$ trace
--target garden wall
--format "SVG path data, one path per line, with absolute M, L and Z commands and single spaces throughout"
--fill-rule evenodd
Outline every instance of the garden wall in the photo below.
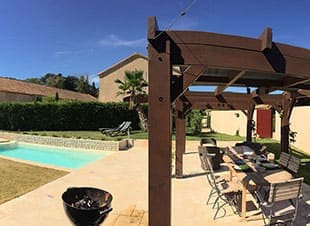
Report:
M 33 144 L 49 145 L 63 147 L 71 148 L 88 149 L 96 150 L 111 151 L 115 151 L 124 150 L 129 148 L 133 146 L 133 141 L 126 139 L 119 141 L 105 141 L 85 139 L 65 138 L 59 137 L 41 136 L 21 134 L 18 134 L 2 132 L 0 133 L 0 137 L 6 139 L 11 140 L 15 140 L 18 142 L 35 143 Z

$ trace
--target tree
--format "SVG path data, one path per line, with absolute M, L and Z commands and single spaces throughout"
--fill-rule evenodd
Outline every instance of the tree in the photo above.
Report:
M 48 86 L 59 88 L 63 89 L 64 76 L 63 78 L 61 73 L 58 74 L 48 73 L 41 78 L 41 79 L 43 83 L 44 84 Z
M 76 91 L 77 89 L 77 87 L 79 80 L 77 77 L 73 76 L 67 76 L 64 81 L 63 84 L 63 89 L 71 90 L 72 91 Z
M 145 89 L 148 85 L 143 76 L 144 72 L 141 70 L 136 70 L 132 71 L 125 71 L 124 81 L 118 79 L 114 82 L 120 85 L 118 86 L 119 90 L 116 95 L 128 95 L 129 99 L 129 109 L 134 109 L 137 111 L 140 121 L 141 126 L 143 131 L 147 131 L 147 119 L 145 114 L 144 113 L 140 102 L 142 97 L 146 95 L 146 91 Z
M 89 87 L 88 76 L 81 75 L 79 79 L 77 88 L 78 92 L 85 93 L 89 93 L 90 88 Z
M 40 84 L 42 85 L 43 84 L 40 78 L 29 78 L 24 81 L 26 81 L 31 83 Z
M 92 86 L 90 86 L 90 93 L 89 94 L 93 96 L 98 97 L 99 91 L 98 87 L 97 89 L 95 83 L 96 82 L 92 82 Z
M 89 84 L 88 75 L 82 75 L 78 77 L 74 76 L 69 76 L 65 77 L 60 73 L 56 74 L 52 73 L 48 73 L 46 74 L 40 78 L 32 78 L 26 79 L 26 81 L 38 84 L 45 85 L 62 89 L 65 89 L 78 92 L 85 93 L 92 95 L 96 97 L 98 96 L 98 87 L 97 89 L 94 82 L 92 85 Z

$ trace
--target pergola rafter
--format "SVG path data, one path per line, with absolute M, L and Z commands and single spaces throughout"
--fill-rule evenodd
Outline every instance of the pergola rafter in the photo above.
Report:
M 241 71 L 231 78 L 231 80 L 225 85 L 218 85 L 215 91 L 215 94 L 216 96 L 219 95 L 224 92 L 225 89 L 232 85 L 245 74 L 246 74 L 246 71 L 244 70 L 242 71 Z
M 204 32 L 192 31 L 159 31 L 155 17 L 149 17 L 148 23 L 149 81 L 149 225 L 154 226 L 169 226 L 171 221 L 171 126 L 171 109 L 173 102 L 177 106 L 176 121 L 179 126 L 179 132 L 176 139 L 177 153 L 182 154 L 180 150 L 185 149 L 185 115 L 192 108 L 230 109 L 235 108 L 246 112 L 248 119 L 252 117 L 255 105 L 262 103 L 268 103 L 281 113 L 281 151 L 288 151 L 289 118 L 294 105 L 302 105 L 310 103 L 309 98 L 301 95 L 302 91 L 307 96 L 310 89 L 310 50 L 273 42 L 272 37 L 272 30 L 267 28 L 258 39 Z M 190 85 L 204 85 L 219 86 L 218 91 L 209 97 L 201 97 L 187 94 L 187 90 Z M 235 94 L 225 94 L 224 90 L 232 85 L 238 87 L 253 87 L 257 89 L 253 94 L 248 93 L 234 99 Z M 271 90 L 278 90 L 288 91 L 282 97 L 282 101 L 272 100 L 273 95 L 267 95 Z M 174 72 L 174 67 L 180 68 L 179 72 Z M 178 158 L 177 166 L 181 164 L 182 160 Z

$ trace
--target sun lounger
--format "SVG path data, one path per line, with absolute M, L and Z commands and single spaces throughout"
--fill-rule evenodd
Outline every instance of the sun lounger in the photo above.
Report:
M 104 131 L 113 130 L 117 130 L 122 128 L 125 124 L 126 123 L 129 121 L 125 121 L 121 123 L 118 127 L 112 128 L 99 128 L 99 131 L 104 134 Z
M 126 121 L 122 123 L 117 127 L 115 128 L 99 128 L 100 132 L 105 135 L 112 136 L 123 134 L 126 134 L 126 132 L 129 136 L 131 128 L 131 123 L 130 121 Z

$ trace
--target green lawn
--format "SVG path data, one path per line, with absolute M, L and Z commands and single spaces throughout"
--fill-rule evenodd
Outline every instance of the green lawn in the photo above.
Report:
M 68 172 L 47 168 L 26 164 L 8 160 L 0 158 L 0 204 L 15 198 L 35 189 L 49 182 L 54 180 L 67 174 Z
M 40 135 L 45 136 L 63 137 L 70 138 L 70 137 L 87 139 L 104 140 L 120 140 L 128 137 L 127 135 L 117 136 L 112 137 L 103 135 L 98 131 L 25 131 L 24 134 Z M 215 133 L 202 133 L 200 134 L 195 136 L 190 134 L 187 134 L 186 139 L 189 140 L 200 140 L 202 136 L 203 137 L 211 137 L 217 139 L 215 140 L 224 141 L 242 141 L 245 139 L 244 137 L 228 135 L 227 134 Z M 139 131 L 131 131 L 130 138 L 135 139 L 148 139 L 148 133 Z M 173 139 L 175 139 L 175 135 L 173 135 Z

